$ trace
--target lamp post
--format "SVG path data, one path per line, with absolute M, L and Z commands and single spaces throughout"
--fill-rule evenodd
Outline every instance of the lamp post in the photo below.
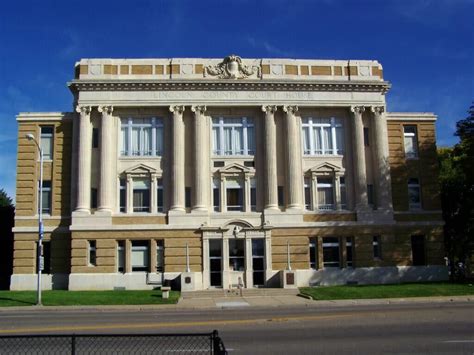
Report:
M 37 304 L 38 306 L 42 305 L 41 294 L 41 286 L 42 280 L 41 276 L 43 267 L 43 250 L 42 243 L 44 230 L 43 229 L 42 211 L 43 179 L 43 152 L 38 142 L 33 134 L 29 133 L 24 136 L 29 140 L 34 142 L 39 151 L 40 159 L 39 199 L 38 200 L 38 214 L 39 218 L 38 223 L 38 239 L 37 262 Z

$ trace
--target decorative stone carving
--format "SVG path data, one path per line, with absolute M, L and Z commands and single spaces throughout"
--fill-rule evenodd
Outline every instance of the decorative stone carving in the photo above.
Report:
M 216 76 L 222 79 L 242 79 L 246 78 L 255 74 L 259 77 L 261 76 L 261 72 L 260 67 L 254 65 L 250 66 L 244 65 L 240 56 L 235 55 L 231 55 L 224 58 L 222 62 L 214 66 L 206 66 L 204 72 L 204 76 L 208 75 L 212 76 Z
M 355 113 L 356 114 L 361 114 L 365 111 L 365 107 L 363 106 L 351 106 L 351 112 Z
M 192 106 L 191 107 L 191 111 L 196 113 L 200 115 L 202 115 L 206 112 L 207 108 L 205 105 L 194 105 Z
M 275 105 L 263 105 L 262 108 L 262 112 L 269 113 L 270 113 L 274 114 L 277 110 L 277 106 Z
M 294 105 L 284 105 L 283 107 L 283 111 L 287 113 L 289 113 L 293 115 L 297 112 L 298 112 L 298 106 Z
M 181 105 L 172 105 L 169 107 L 169 111 L 173 113 L 176 113 L 180 115 L 185 111 L 185 106 Z
M 371 109 L 371 111 L 377 115 L 381 115 L 381 114 L 386 111 L 385 110 L 384 106 L 372 106 Z
M 87 116 L 90 115 L 91 111 L 91 106 L 78 106 L 80 105 L 76 106 L 76 112 L 80 113 L 82 117 L 83 116 Z
M 108 116 L 112 114 L 113 110 L 113 106 L 98 106 L 98 111 L 103 114 Z

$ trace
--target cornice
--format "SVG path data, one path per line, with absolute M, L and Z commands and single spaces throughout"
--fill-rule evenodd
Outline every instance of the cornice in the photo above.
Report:
M 277 81 L 247 80 L 228 81 L 218 80 L 150 80 L 74 80 L 68 83 L 68 86 L 73 93 L 81 91 L 174 91 L 185 90 L 196 91 L 209 90 L 214 91 L 229 90 L 276 91 L 340 91 L 374 92 L 378 92 L 385 94 L 391 88 L 391 84 L 386 81 L 304 81 L 281 80 Z

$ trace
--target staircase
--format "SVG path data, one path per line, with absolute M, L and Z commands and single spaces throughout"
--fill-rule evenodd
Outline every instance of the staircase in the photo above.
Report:
M 297 296 L 299 292 L 298 289 L 267 288 L 254 288 L 250 289 L 217 289 L 197 291 L 189 291 L 181 293 L 181 299 L 196 299 L 215 298 L 230 297 L 228 298 L 251 297 L 259 297 L 282 296 Z

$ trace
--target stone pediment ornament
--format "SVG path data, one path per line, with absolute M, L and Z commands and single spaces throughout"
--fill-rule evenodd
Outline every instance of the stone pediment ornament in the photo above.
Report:
M 136 175 L 151 174 L 156 173 L 156 169 L 153 168 L 144 164 L 138 164 L 124 171 L 123 173 L 127 175 Z
M 218 172 L 222 174 L 226 174 L 226 173 L 230 174 L 235 173 L 251 173 L 252 171 L 252 169 L 250 169 L 247 167 L 237 163 L 231 163 L 233 164 L 226 165 L 226 166 L 219 169 Z
M 325 172 L 344 172 L 344 169 L 340 167 L 335 165 L 328 162 L 326 162 L 315 166 L 308 170 L 308 172 L 312 173 Z
M 231 55 L 224 58 L 222 62 L 214 66 L 209 65 L 205 67 L 204 76 L 210 75 L 211 76 L 216 76 L 222 79 L 242 79 L 246 78 L 255 74 L 260 77 L 261 73 L 260 68 L 261 67 L 253 65 L 249 66 L 243 64 L 241 57 L 235 55 Z

